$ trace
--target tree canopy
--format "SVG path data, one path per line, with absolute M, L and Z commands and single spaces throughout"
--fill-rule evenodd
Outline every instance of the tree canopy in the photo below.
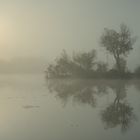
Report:
M 100 40 L 102 47 L 103 47 L 109 52 L 110 52 L 111 56 L 112 54 L 115 59 L 117 68 L 117 70 L 120 72 L 122 72 L 121 62 L 122 58 L 124 59 L 129 53 L 133 48 L 133 46 L 136 40 L 136 37 L 133 37 L 131 32 L 129 28 L 125 24 L 121 24 L 120 26 L 120 30 L 118 33 L 116 30 L 112 29 L 105 28 Z

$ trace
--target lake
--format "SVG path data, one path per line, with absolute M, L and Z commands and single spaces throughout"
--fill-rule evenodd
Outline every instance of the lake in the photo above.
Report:
M 140 134 L 139 132 L 140 128 L 140 80 L 94 80 L 88 79 L 84 80 L 76 79 L 64 79 L 46 80 L 44 75 L 1 75 L 0 82 L 0 139 L 3 140 L 104 140 L 139 140 Z

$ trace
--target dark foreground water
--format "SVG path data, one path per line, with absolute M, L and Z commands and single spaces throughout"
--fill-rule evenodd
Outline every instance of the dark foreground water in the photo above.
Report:
M 1 76 L 0 79 L 0 140 L 139 140 L 140 138 L 140 81 L 138 80 L 127 81 L 123 80 L 77 80 L 79 79 L 71 80 L 50 80 L 46 81 L 44 75 L 13 75 L 9 76 Z

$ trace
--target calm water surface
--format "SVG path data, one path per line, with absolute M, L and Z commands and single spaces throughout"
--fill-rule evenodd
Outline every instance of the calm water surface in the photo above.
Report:
M 133 140 L 139 140 L 140 136 L 140 81 L 138 80 L 124 81 L 126 80 L 77 80 L 79 79 L 71 80 L 46 80 L 44 75 L 12 75 L 6 76 L 2 75 L 0 79 L 0 140 Z

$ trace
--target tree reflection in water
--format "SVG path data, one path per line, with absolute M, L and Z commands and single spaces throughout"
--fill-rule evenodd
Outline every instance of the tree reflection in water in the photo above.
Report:
M 136 118 L 133 112 L 133 107 L 130 106 L 126 99 L 127 93 L 127 82 L 123 80 L 69 80 L 65 79 L 61 80 L 57 79 L 58 80 L 48 80 L 47 82 L 48 88 L 51 93 L 55 93 L 58 98 L 62 100 L 65 105 L 67 103 L 70 98 L 73 102 L 78 103 L 85 104 L 89 105 L 93 107 L 96 107 L 97 102 L 97 98 L 95 97 L 99 96 L 100 97 L 109 93 L 109 89 L 111 89 L 115 95 L 115 99 L 113 100 L 111 104 L 107 105 L 104 110 L 101 111 L 101 119 L 103 122 L 105 126 L 105 128 L 113 128 L 119 126 L 121 127 L 121 132 L 126 132 L 130 127 Z
M 126 132 L 126 131 L 131 125 L 134 120 L 136 120 L 136 118 L 133 112 L 133 109 L 125 99 L 126 95 L 126 86 L 124 81 L 119 81 L 114 85 L 116 86 L 111 87 L 116 95 L 116 98 L 115 96 L 114 102 L 112 102 L 109 106 L 108 105 L 106 109 L 102 111 L 101 116 L 102 116 L 102 120 L 105 124 L 107 129 L 108 128 L 114 128 L 112 127 L 120 126 L 122 131 L 122 132 Z
M 93 107 L 97 106 L 96 105 L 96 101 L 95 94 L 98 95 L 102 95 L 107 94 L 107 86 L 104 84 L 99 84 L 99 83 L 97 80 L 96 82 L 92 80 L 65 80 L 67 79 L 60 80 L 56 79 L 58 80 L 49 80 L 47 84 L 48 86 L 49 91 L 52 93 L 56 93 L 56 96 L 60 99 L 65 103 L 67 103 L 68 100 L 72 98 L 72 100 L 76 103 L 80 103 L 90 105 Z

